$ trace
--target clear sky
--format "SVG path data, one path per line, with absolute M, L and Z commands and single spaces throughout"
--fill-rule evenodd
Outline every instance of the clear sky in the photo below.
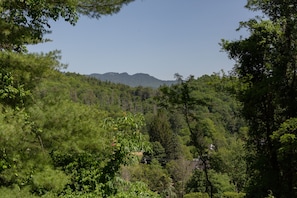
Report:
M 238 39 L 241 35 L 245 35 L 247 32 L 236 32 L 240 21 L 245 21 L 255 16 L 256 14 L 244 8 L 247 0 L 137 0 L 125 6 L 119 13 L 111 16 L 104 16 L 98 20 L 85 17 L 80 18 L 79 22 L 74 27 L 64 21 L 59 21 L 51 24 L 53 33 L 45 36 L 54 41 L 29 47 L 29 51 L 40 52 L 46 52 L 57 49 L 62 51 L 62 62 L 69 65 L 67 71 L 83 74 L 114 72 L 126 72 L 130 74 L 141 73 L 146 73 L 163 80 L 172 80 L 176 72 L 185 77 L 192 75 L 198 77 L 204 74 L 211 74 L 214 72 L 218 72 L 222 69 L 227 73 L 233 66 L 234 62 L 230 60 L 225 52 L 220 52 L 220 48 L 219 43 L 222 38 L 230 40 Z

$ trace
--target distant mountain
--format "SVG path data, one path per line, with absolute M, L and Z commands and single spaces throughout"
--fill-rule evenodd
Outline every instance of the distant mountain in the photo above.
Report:
M 104 74 L 100 74 L 94 73 L 89 75 L 103 81 L 124 84 L 133 87 L 141 86 L 146 87 L 158 88 L 162 85 L 171 85 L 177 82 L 175 81 L 170 81 L 160 80 L 154 77 L 147 74 L 141 73 L 137 73 L 133 75 L 129 75 L 128 73 L 121 73 L 109 72 Z

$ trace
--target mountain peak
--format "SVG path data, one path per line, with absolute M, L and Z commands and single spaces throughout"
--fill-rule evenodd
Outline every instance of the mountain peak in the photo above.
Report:
M 116 83 L 124 84 L 133 87 L 141 86 L 146 87 L 158 88 L 162 85 L 171 85 L 177 82 L 175 81 L 166 81 L 158 79 L 145 73 L 138 73 L 131 75 L 130 76 L 127 72 L 119 73 L 114 72 L 110 72 L 102 74 L 94 73 L 89 75 L 102 81 L 106 81 Z

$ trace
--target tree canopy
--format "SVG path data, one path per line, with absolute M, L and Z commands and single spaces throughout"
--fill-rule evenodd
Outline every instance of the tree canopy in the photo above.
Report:
M 59 0 L 55 1 L 45 0 L 36 1 L 32 0 L 2 0 L 0 3 L 0 23 L 1 27 L 0 34 L 0 50 L 18 51 L 22 51 L 25 44 L 35 44 L 44 41 L 44 36 L 46 33 L 50 33 L 50 29 L 52 21 L 56 21 L 62 19 L 73 25 L 76 23 L 80 15 L 86 15 L 90 17 L 100 18 L 103 15 L 110 15 L 119 12 L 123 5 L 128 4 L 134 0 L 112 0 L 108 1 L 104 0 Z
M 12 197 L 191 197 L 271 197 L 297 197 L 296 153 L 297 105 L 296 59 L 297 29 L 296 19 L 297 3 L 292 0 L 279 1 L 275 0 L 248 0 L 246 7 L 253 11 L 260 11 L 264 16 L 251 19 L 245 22 L 240 22 L 240 28 L 246 28 L 250 35 L 235 41 L 222 40 L 222 46 L 229 56 L 237 62 L 231 74 L 220 73 L 198 77 L 190 76 L 185 79 L 177 74 L 178 83 L 170 86 L 163 86 L 156 89 L 133 87 L 105 82 L 83 75 L 59 72 L 59 68 L 66 67 L 60 61 L 60 51 L 46 53 L 28 53 L 25 45 L 46 42 L 46 34 L 51 33 L 51 24 L 58 20 L 65 20 L 74 26 L 81 15 L 95 18 L 116 13 L 134 0 L 4 0 L 0 1 L 0 184 L 0 193 Z
M 296 61 L 297 53 L 296 49 L 297 39 L 296 35 L 297 31 L 296 17 L 297 5 L 296 1 L 258 0 L 260 1 L 250 0 L 247 3 L 247 8 L 254 11 L 261 11 L 265 17 L 257 17 L 246 22 L 241 23 L 242 28 L 247 28 L 250 33 L 249 37 L 236 41 L 223 41 L 223 47 L 229 54 L 230 58 L 234 59 L 238 62 L 234 68 L 235 73 L 239 78 L 243 88 L 238 94 L 239 100 L 243 102 L 243 114 L 249 123 L 250 128 L 249 133 L 249 138 L 247 145 L 249 152 L 248 158 L 250 182 L 248 186 L 248 197 L 264 197 L 270 189 L 277 197 L 293 197 L 297 196 L 295 191 L 296 185 L 296 173 L 294 168 L 290 166 L 284 166 L 283 161 L 285 158 L 279 154 L 285 144 L 282 138 L 278 136 L 284 125 L 296 117 L 297 107 Z M 289 129 L 283 137 L 289 137 L 294 132 Z

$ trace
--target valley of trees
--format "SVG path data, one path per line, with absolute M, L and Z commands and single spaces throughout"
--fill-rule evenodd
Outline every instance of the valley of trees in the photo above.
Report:
M 82 14 L 94 18 L 117 13 L 134 0 L 68 0 L 62 1 L 36 0 L 1 0 L 0 5 L 0 175 L 0 197 L 62 197 L 66 198 L 83 197 L 107 197 L 122 198 L 127 197 L 226 198 L 280 198 L 297 197 L 297 155 L 296 151 L 297 113 L 296 51 L 297 37 L 297 3 L 293 0 L 248 0 L 246 8 L 264 15 L 245 22 L 240 22 L 240 28 L 248 29 L 250 36 L 233 41 L 222 40 L 221 47 L 237 63 L 229 74 L 222 72 L 196 78 L 192 76 L 185 78 L 176 73 L 177 84 L 156 89 L 144 87 L 130 87 L 125 85 L 99 81 L 94 78 L 72 73 L 62 73 L 59 69 L 67 67 L 60 62 L 60 51 L 39 54 L 27 52 L 26 45 L 46 42 L 46 34 L 50 33 L 50 24 L 57 20 L 64 20 L 74 25 Z

